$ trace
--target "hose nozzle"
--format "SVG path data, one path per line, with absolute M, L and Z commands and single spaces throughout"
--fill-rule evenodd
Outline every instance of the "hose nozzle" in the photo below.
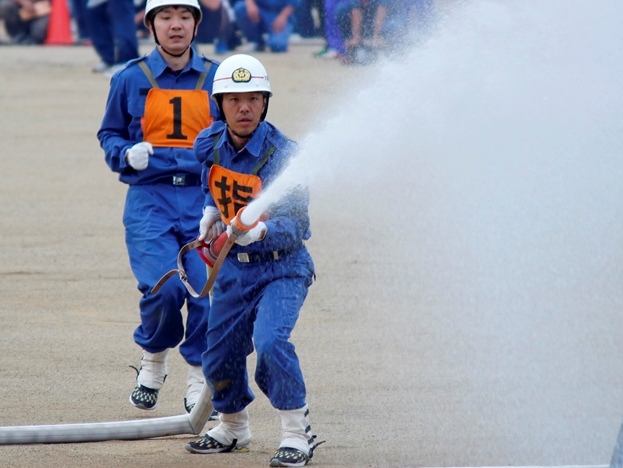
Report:
M 244 211 L 246 208 L 246 206 L 239 210 L 231 225 L 233 233 L 237 235 L 241 235 L 247 232 L 256 227 L 259 222 L 259 218 L 252 220 L 243 219 L 248 217 Z M 251 221 L 249 225 L 249 221 Z

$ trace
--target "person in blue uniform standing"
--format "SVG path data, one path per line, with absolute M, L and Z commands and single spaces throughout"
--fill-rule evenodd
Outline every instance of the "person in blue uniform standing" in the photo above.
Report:
M 255 381 L 281 417 L 282 437 L 278 450 L 270 461 L 270 466 L 304 466 L 311 459 L 316 445 L 310 427 L 305 385 L 295 348 L 290 339 L 314 275 L 313 261 L 304 243 L 311 235 L 308 211 L 309 195 L 306 187 L 297 187 L 263 213 L 257 225 L 238 236 L 222 265 L 213 287 L 212 305 L 208 316 L 207 349 L 203 356 L 203 369 L 220 422 L 200 439 L 186 445 L 188 452 L 206 454 L 247 449 L 251 439 L 247 406 L 255 399 L 248 382 L 246 360 L 255 347 L 257 358 Z M 213 94 L 225 118 L 199 133 L 194 146 L 196 157 L 205 166 L 202 176 L 206 197 L 200 228 L 200 238 L 209 241 L 226 229 L 230 236 L 232 227 L 239 225 L 241 211 L 275 179 L 291 157 L 296 157 L 297 145 L 265 119 L 272 93 L 266 69 L 256 58 L 238 53 L 222 61 L 215 76 Z
M 93 68 L 93 72 L 110 74 L 122 67 L 129 61 L 139 57 L 139 51 L 136 26 L 134 22 L 135 8 L 133 0 L 87 0 L 86 7 L 86 23 L 94 49 L 99 57 L 101 62 Z
M 168 373 L 167 353 L 179 344 L 179 351 L 188 365 L 187 389 L 183 404 L 189 413 L 196 404 L 205 381 L 201 366 L 201 356 L 206 348 L 206 319 L 210 306 L 208 300 L 192 298 L 179 278 L 169 281 L 156 293 L 150 292 L 163 274 L 176 267 L 176 257 L 181 247 L 197 237 L 197 226 L 202 216 L 203 194 L 200 181 L 201 167 L 194 155 L 192 147 L 196 135 L 220 116 L 219 111 L 210 96 L 217 63 L 199 55 L 191 45 L 202 17 L 197 0 L 148 0 L 144 20 L 154 37 L 157 46 L 150 54 L 130 62 L 112 77 L 104 117 L 97 135 L 105 154 L 105 161 L 113 172 L 119 173 L 119 180 L 128 185 L 123 220 L 130 264 L 142 296 L 139 302 L 140 322 L 134 333 L 134 340 L 143 353 L 136 383 L 129 399 L 131 404 L 140 409 L 150 410 L 156 407 L 159 392 Z M 206 280 L 206 268 L 199 257 L 189 255 L 185 260 L 185 268 L 196 281 Z M 187 309 L 186 323 L 182 311 L 185 304 Z

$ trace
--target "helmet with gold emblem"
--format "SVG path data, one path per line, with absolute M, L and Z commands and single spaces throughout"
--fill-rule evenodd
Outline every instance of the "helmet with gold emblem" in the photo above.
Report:
M 259 60 L 249 55 L 243 54 L 236 54 L 225 59 L 219 66 L 216 71 L 213 83 L 213 96 L 229 93 L 262 92 L 267 94 L 267 97 L 271 97 L 272 93 L 268 74 L 265 68 Z

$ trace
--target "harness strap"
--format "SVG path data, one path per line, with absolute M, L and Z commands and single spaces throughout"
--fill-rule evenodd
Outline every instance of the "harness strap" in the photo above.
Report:
M 271 145 L 264 153 L 256 165 L 253 169 L 251 174 L 256 176 L 259 171 L 267 162 L 269 158 L 273 155 L 276 150 L 276 146 L 271 144 Z M 214 135 L 213 146 L 213 162 L 215 165 L 219 165 L 219 150 L 216 146 L 222 136 L 223 132 Z
M 206 79 L 207 75 L 207 73 L 206 72 L 202 72 L 200 75 L 196 85 L 195 90 L 200 90 L 202 89 Z
M 140 67 L 146 76 L 152 87 L 158 89 L 159 86 L 155 79 L 151 70 L 145 62 L 143 57 L 143 59 L 137 62 L 139 67 Z M 207 72 L 202 72 L 199 77 L 194 90 L 201 90 L 205 83 L 207 76 Z M 204 65 L 208 66 L 207 64 Z
M 146 76 L 152 87 L 157 89 L 160 87 L 159 86 L 155 79 L 151 70 L 148 66 L 143 59 L 143 60 L 138 61 L 138 65 L 142 70 Z

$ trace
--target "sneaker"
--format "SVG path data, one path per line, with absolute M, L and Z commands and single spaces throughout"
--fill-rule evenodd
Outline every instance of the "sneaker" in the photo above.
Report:
M 247 42 L 247 43 L 239 47 L 241 53 L 263 52 L 265 49 L 265 45 L 254 42 Z
M 156 408 L 159 390 L 149 388 L 137 383 L 131 394 L 129 398 L 129 402 L 134 406 L 140 409 L 148 410 L 152 410 Z
M 334 49 L 324 49 L 314 54 L 315 57 L 330 60 L 337 59 L 341 58 L 341 53 Z
M 270 467 L 301 467 L 307 465 L 310 457 L 300 450 L 298 449 L 287 447 L 280 447 L 270 461 Z
M 314 442 L 317 436 L 313 435 L 310 440 L 310 447 L 309 454 L 306 454 L 302 451 L 298 449 L 289 447 L 280 447 L 270 461 L 270 467 L 298 467 L 305 466 L 313 457 L 314 451 L 317 447 L 326 442 L 324 441 Z
M 315 57 L 321 57 L 325 54 L 327 53 L 328 49 L 329 48 L 325 47 L 319 51 L 313 53 L 312 55 Z
M 330 60 L 337 59 L 341 58 L 341 54 L 337 50 L 331 49 L 329 49 L 326 53 L 319 57 L 321 58 Z
M 92 72 L 95 73 L 104 73 L 110 69 L 111 65 L 103 61 L 101 61 L 92 68 Z
M 126 65 L 124 64 L 117 64 L 110 66 L 105 72 L 104 70 L 104 75 L 109 78 L 111 78 L 114 74 L 120 70 L 124 69 Z
M 207 434 L 205 434 L 202 438 L 194 442 L 188 443 L 185 447 L 190 453 L 201 454 L 236 452 L 248 452 L 248 445 L 237 445 L 237 439 L 233 439 L 233 442 L 228 446 L 221 443 Z
M 157 403 L 158 393 L 167 377 L 167 356 L 168 350 L 157 353 L 150 353 L 143 350 L 143 356 L 141 360 L 141 367 L 129 366 L 137 372 L 136 384 L 130 395 L 129 400 L 132 405 L 138 408 L 148 410 L 155 409 Z

